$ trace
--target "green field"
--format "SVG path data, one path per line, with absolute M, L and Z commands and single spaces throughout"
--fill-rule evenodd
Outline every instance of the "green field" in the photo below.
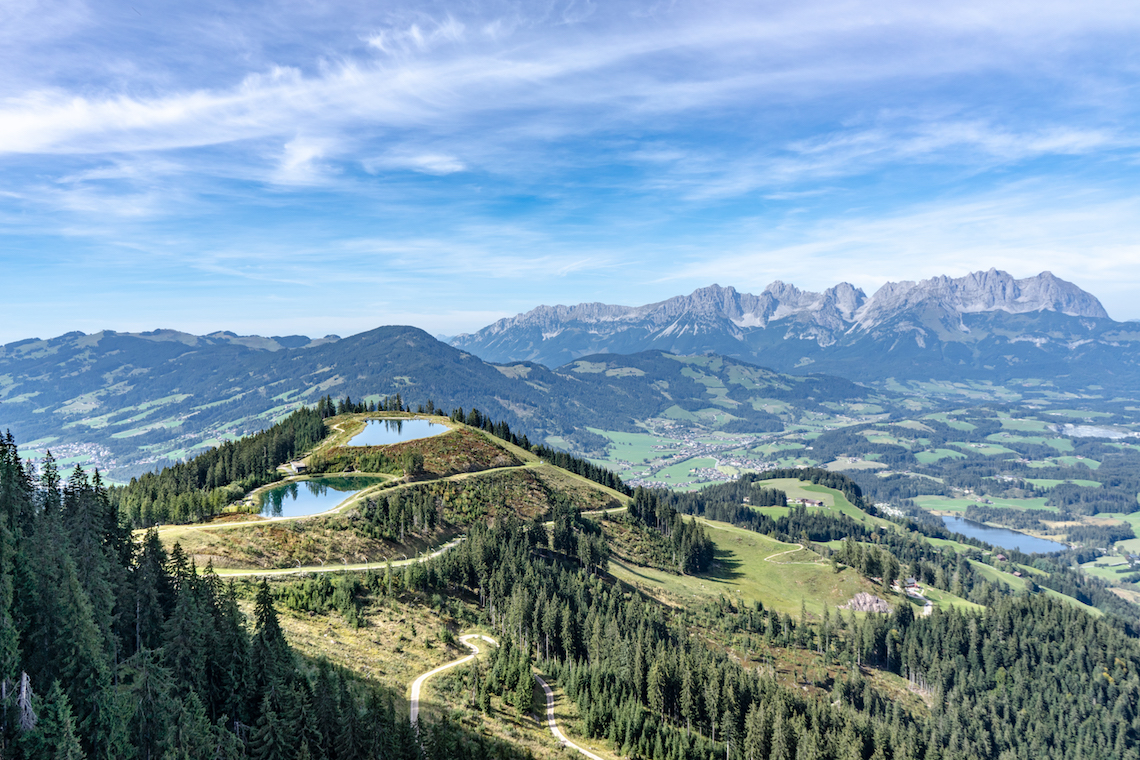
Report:
M 671 486 L 698 480 L 698 475 L 689 471 L 696 468 L 712 468 L 716 466 L 717 460 L 709 458 L 694 458 L 670 466 L 657 471 L 655 478 L 660 479 L 666 479 Z
M 989 456 L 1006 453 L 1013 454 L 1018 453 L 1013 450 L 997 444 L 989 443 L 950 442 L 949 445 L 957 447 L 969 453 L 975 453 L 985 456 Z
M 924 416 L 923 419 L 935 420 L 941 422 L 954 429 L 961 431 L 971 431 L 976 429 L 976 426 L 971 423 L 954 419 L 950 413 L 943 412 Z
M 803 445 L 796 443 L 775 443 L 771 444 L 766 444 L 749 449 L 751 453 L 764 456 L 770 456 L 781 452 L 794 451 L 800 451 L 804 449 Z
M 1105 418 L 1113 416 L 1109 413 L 1084 410 L 1070 409 L 1060 409 L 1058 410 L 1050 410 L 1047 414 L 1058 416 L 1062 416 L 1083 419 Z
M 1040 479 L 1026 478 L 1026 482 L 1033 484 L 1036 488 L 1050 489 L 1059 485 L 1068 483 L 1079 486 L 1094 488 L 1102 487 L 1098 481 L 1079 479 L 1062 480 L 1056 479 Z
M 913 499 L 921 508 L 929 510 L 964 512 L 967 507 L 974 504 L 998 508 L 1033 509 L 1056 512 L 1058 508 L 1045 505 L 1046 497 L 1019 499 L 995 497 L 982 497 L 989 498 L 992 504 L 982 504 L 978 498 L 969 499 L 938 496 L 918 496 Z
M 958 554 L 979 552 L 978 547 L 973 546 L 952 540 L 927 537 L 926 542 L 937 548 L 951 548 Z
M 1048 424 L 1039 420 L 1031 419 L 1017 419 L 1011 418 L 1007 413 L 998 413 L 998 417 L 1002 425 L 1003 429 L 1024 432 L 1044 432 L 1048 430 Z
M 1117 568 L 1127 567 L 1127 562 L 1123 557 L 1107 556 L 1081 565 L 1082 570 L 1090 576 L 1096 577 L 1111 583 L 1120 583 L 1124 574 L 1115 572 Z
M 947 610 L 951 609 L 972 612 L 981 612 L 985 610 L 984 606 L 968 601 L 949 592 L 925 585 L 922 592 L 937 608 Z
M 882 591 L 850 569 L 835 573 L 829 563 L 820 561 L 818 555 L 800 550 L 796 544 L 786 544 L 757 533 L 723 523 L 702 520 L 716 547 L 714 569 L 709 574 L 698 576 L 681 576 L 611 560 L 610 571 L 616 578 L 637 586 L 659 589 L 673 595 L 690 598 L 715 598 L 722 595 L 745 602 L 760 601 L 766 608 L 799 615 L 801 600 L 812 614 L 822 614 L 825 606 L 833 611 L 862 590 L 882 596 Z
M 1116 519 L 1131 525 L 1138 538 L 1121 541 L 1117 542 L 1116 547 L 1119 550 L 1131 553 L 1140 553 L 1140 511 L 1128 514 L 1120 513 L 1102 513 L 1100 517 L 1108 517 Z
M 942 448 L 938 448 L 932 450 L 922 451 L 915 454 L 915 458 L 922 464 L 929 464 L 943 459 L 952 458 L 966 458 L 966 455 L 958 451 Z
M 975 571 L 988 580 L 995 583 L 1000 583 L 1018 590 L 1024 590 L 1028 589 L 1026 577 L 1020 578 L 978 561 L 969 560 Z M 1069 596 L 1041 586 L 1039 592 L 1067 602 L 1073 606 L 1084 610 L 1094 616 L 1099 617 L 1104 614 L 1099 609 L 1083 603 Z
M 606 437 L 612 442 L 608 452 L 607 460 L 621 460 L 637 463 L 648 462 L 668 455 L 678 450 L 680 446 L 676 440 L 648 433 L 628 433 L 588 428 L 590 432 Z M 654 449 L 653 446 L 663 446 L 667 449 Z
M 876 470 L 886 468 L 887 465 L 874 461 L 871 457 L 864 459 L 859 459 L 852 461 L 848 458 L 839 459 L 825 464 L 824 467 L 829 470 L 834 471 L 867 470 Z

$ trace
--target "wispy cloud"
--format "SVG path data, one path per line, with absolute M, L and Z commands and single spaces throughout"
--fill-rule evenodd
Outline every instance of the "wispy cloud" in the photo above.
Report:
M 888 281 L 925 279 L 938 273 L 959 276 L 982 268 L 997 267 L 1023 277 L 1049 270 L 1100 295 L 1113 316 L 1123 319 L 1138 313 L 1131 295 L 1140 285 L 1140 197 L 1123 198 L 1104 192 L 1090 192 L 1075 186 L 1042 188 L 1038 182 L 1018 183 L 971 199 L 913 204 L 890 213 L 858 214 L 821 223 L 817 220 L 765 230 L 736 229 L 729 251 L 677 266 L 660 277 L 665 282 L 729 281 L 758 291 L 776 278 L 819 290 L 846 280 L 871 292 Z
M 121 0 L 96 6 L 79 0 L 11 0 L 0 5 L 0 238 L 7 251 L 37 250 L 42 261 L 111 259 L 126 269 L 160 259 L 166 283 L 193 282 L 205 289 L 241 280 L 254 303 L 277 287 L 341 293 L 354 278 L 373 287 L 396 282 L 417 293 L 422 283 L 464 277 L 471 315 L 534 299 L 645 301 L 715 279 L 743 284 L 774 276 L 811 285 L 826 271 L 869 285 L 895 271 L 930 273 L 1033 262 L 1100 281 L 1107 292 L 1125 282 L 1140 285 L 1133 243 L 1139 116 L 1134 45 L 1140 17 L 1126 0 L 926 3 L 811 0 L 799 3 L 586 2 L 582 0 L 323 4 L 215 3 L 136 7 Z M 421 307 L 392 301 L 384 313 L 423 313 Z M 17 262 L 7 273 L 16 284 L 34 265 Z M 65 287 L 82 304 L 84 281 Z

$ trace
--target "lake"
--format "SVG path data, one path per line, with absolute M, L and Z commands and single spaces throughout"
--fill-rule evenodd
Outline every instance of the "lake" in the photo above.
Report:
M 368 486 L 383 482 L 375 478 L 333 476 L 284 484 L 268 490 L 262 495 L 260 514 L 267 517 L 296 517 L 317 514 L 334 508 Z
M 393 444 L 416 439 L 429 437 L 448 432 L 450 428 L 446 425 L 418 419 L 408 420 L 368 420 L 365 429 L 353 437 L 347 445 L 352 446 L 376 446 Z
M 995 546 L 1007 549 L 1015 549 L 1027 553 L 1047 553 L 1060 551 L 1067 548 L 1064 544 L 1049 540 L 1038 538 L 1019 532 L 1004 528 L 994 527 L 956 516 L 943 516 L 942 520 L 947 528 L 957 533 L 980 540 Z

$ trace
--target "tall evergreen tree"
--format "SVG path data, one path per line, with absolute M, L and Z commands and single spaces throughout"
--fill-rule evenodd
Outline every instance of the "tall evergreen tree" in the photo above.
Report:
M 34 731 L 24 737 L 21 746 L 27 757 L 49 760 L 82 760 L 85 756 L 78 738 L 70 704 L 66 694 L 61 687 L 59 681 L 55 681 L 49 690 L 39 711 L 39 718 Z

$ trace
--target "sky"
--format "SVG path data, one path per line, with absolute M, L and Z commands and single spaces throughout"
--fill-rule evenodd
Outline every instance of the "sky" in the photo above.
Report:
M 780 2 L 285 2 L 3 0 L 0 20 L 0 343 L 69 332 L 169 328 L 198 333 L 348 335 L 386 324 L 410 324 L 451 336 L 546 303 L 651 303 L 714 283 L 756 293 L 776 279 L 816 291 L 846 280 L 871 293 L 885 282 L 998 268 L 1024 278 L 1047 269 L 1095 294 L 1116 320 L 1140 318 L 1140 13 L 1134 1 Z

